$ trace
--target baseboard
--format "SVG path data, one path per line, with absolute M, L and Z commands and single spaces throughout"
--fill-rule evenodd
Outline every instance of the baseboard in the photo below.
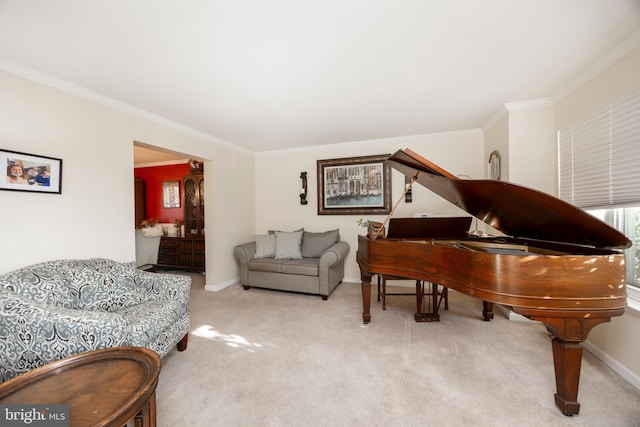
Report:
M 630 383 L 635 387 L 640 390 L 640 376 L 631 371 L 618 361 L 588 341 L 584 341 L 582 346 Z
M 591 353 L 609 367 L 638 389 L 640 389 L 640 377 L 618 361 L 588 341 L 586 341 L 581 344 L 585 349 Z M 504 314 L 509 320 L 520 321 L 531 321 L 531 320 L 512 311 L 498 304 L 497 306 L 498 310 Z
M 494 304 L 494 307 L 498 307 L 497 308 L 507 319 L 515 321 L 534 322 L 534 321 L 523 316 L 508 309 L 502 305 L 500 304 Z
M 235 284 L 239 283 L 240 277 L 231 280 L 220 284 L 214 285 L 205 284 L 204 290 L 215 292 L 220 291 Z M 356 278 L 344 278 L 342 282 L 351 282 L 355 283 L 360 284 L 360 278 L 354 279 Z
M 215 285 L 211 285 L 205 284 L 204 290 L 215 292 L 220 291 L 235 284 L 239 282 L 240 278 L 238 277 L 236 278 L 231 280 L 220 284 Z
M 640 389 L 640 377 L 618 361 L 588 341 L 586 341 L 581 344 L 585 349 L 591 353 L 609 367 L 638 389 Z M 501 305 L 497 305 L 498 310 L 502 312 L 509 320 L 520 321 L 531 321 L 531 320 L 512 311 L 506 308 Z

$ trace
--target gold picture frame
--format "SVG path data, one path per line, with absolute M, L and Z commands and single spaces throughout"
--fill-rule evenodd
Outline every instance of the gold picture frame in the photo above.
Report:
M 388 214 L 391 209 L 391 172 L 386 160 L 390 154 L 375 155 L 335 159 L 317 160 L 318 202 L 318 215 L 337 215 Z

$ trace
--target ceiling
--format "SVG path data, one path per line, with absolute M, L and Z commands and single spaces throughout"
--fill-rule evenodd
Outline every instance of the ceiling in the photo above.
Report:
M 255 152 L 327 144 L 481 128 L 508 103 L 549 98 L 577 82 L 585 71 L 638 35 L 640 27 L 640 0 L 317 0 L 183 0 L 0 0 L 0 65 L 12 69 L 33 70 L 28 74 L 68 83 L 210 136 Z
M 170 151 L 160 150 L 160 149 L 147 146 L 142 146 L 134 143 L 134 166 L 146 166 L 166 164 L 186 163 L 189 159 L 188 155 L 183 154 Z

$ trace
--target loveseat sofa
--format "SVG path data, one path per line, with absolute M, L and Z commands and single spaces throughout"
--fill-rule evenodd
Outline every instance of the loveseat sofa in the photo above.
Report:
M 267 235 L 257 235 L 255 241 L 235 246 L 234 253 L 240 264 L 240 281 L 245 290 L 255 287 L 320 295 L 324 301 L 342 281 L 344 274 L 344 263 L 350 248 L 346 242 L 340 241 L 339 229 L 318 233 L 308 232 L 301 229 L 293 232 L 270 231 Z
M 190 324 L 189 301 L 191 278 L 187 276 L 151 273 L 136 269 L 135 263 L 120 263 L 105 259 L 96 258 L 83 260 L 61 260 L 44 262 L 0 275 L 0 383 L 40 366 L 71 355 L 102 348 L 121 346 L 139 346 L 155 350 L 162 358 L 177 344 L 180 351 L 186 349 Z

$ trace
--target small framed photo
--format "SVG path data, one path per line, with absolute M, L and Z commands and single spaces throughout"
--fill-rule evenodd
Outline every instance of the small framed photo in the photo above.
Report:
M 6 175 L 0 178 L 0 190 L 21 191 L 61 194 L 62 168 L 62 159 L 0 149 L 0 165 L 6 166 Z
M 317 160 L 318 188 L 318 215 L 336 215 L 385 214 L 390 213 L 391 205 L 390 196 L 391 180 L 390 166 L 384 161 L 390 156 L 388 154 L 380 155 L 322 160 Z

